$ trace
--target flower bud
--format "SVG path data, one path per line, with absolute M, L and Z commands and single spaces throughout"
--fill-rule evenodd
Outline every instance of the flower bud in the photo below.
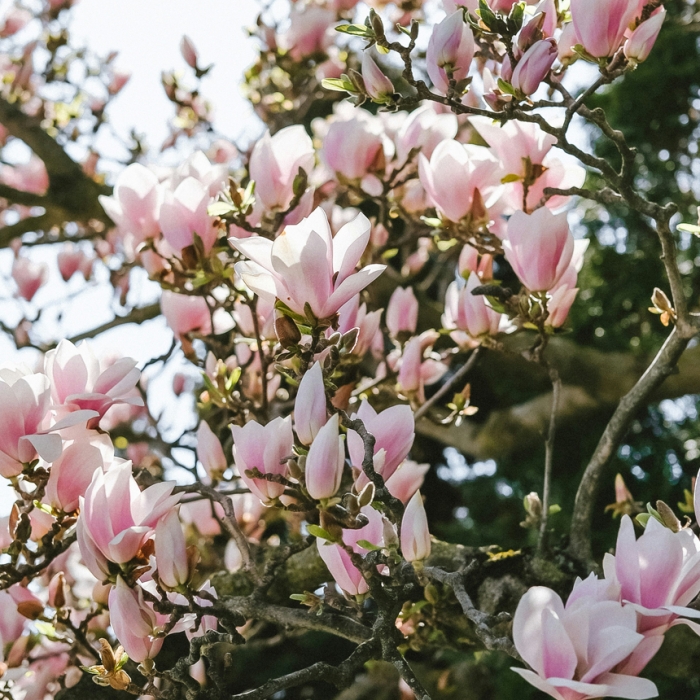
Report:
M 298 392 L 295 400 L 294 419 L 295 430 L 300 441 L 305 445 L 311 445 L 321 428 L 327 421 L 326 397 L 321 363 L 316 362 L 304 375 L 300 383 Z
M 522 56 L 513 72 L 511 83 L 515 89 L 525 95 L 533 94 L 548 74 L 557 56 L 556 42 L 552 39 L 546 39 L 537 42 Z
M 391 335 L 395 337 L 402 331 L 414 334 L 417 326 L 418 310 L 418 302 L 411 287 L 404 288 L 398 287 L 393 293 L 389 301 L 386 312 L 386 324 Z
M 180 44 L 180 51 L 186 63 L 193 69 L 197 69 L 198 56 L 196 48 L 191 40 L 187 35 L 183 35 Z
M 306 487 L 311 497 L 315 499 L 325 499 L 333 497 L 340 486 L 345 458 L 345 451 L 342 437 L 339 434 L 339 419 L 338 414 L 334 414 L 331 418 L 318 432 L 310 448 L 306 461 L 305 471 Z
M 371 56 L 368 50 L 364 50 L 362 61 L 362 77 L 365 89 L 367 93 L 373 101 L 381 104 L 393 101 L 392 97 L 395 91 L 392 82 L 387 78 Z
M 228 467 L 228 464 L 221 443 L 209 426 L 206 421 L 202 420 L 197 432 L 197 456 L 210 479 L 215 480 L 219 480 Z
M 631 61 L 638 63 L 645 61 L 649 55 L 655 43 L 666 15 L 666 11 L 664 7 L 660 8 L 645 21 L 643 22 L 634 30 L 624 46 L 624 54 Z
M 182 585 L 186 584 L 190 577 L 190 562 L 187 555 L 184 535 L 178 514 L 176 510 L 172 510 L 168 515 L 159 522 L 156 528 L 155 553 L 159 581 L 166 588 L 175 589 Z
M 402 554 L 406 560 L 411 562 L 424 560 L 430 555 L 431 545 L 427 519 L 420 491 L 417 491 L 407 505 L 402 520 L 400 537 Z

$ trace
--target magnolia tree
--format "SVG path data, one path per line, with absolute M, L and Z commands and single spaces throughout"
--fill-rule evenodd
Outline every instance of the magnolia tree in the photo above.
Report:
M 217 135 L 201 88 L 208 72 L 187 36 L 180 45 L 189 73 L 164 73 L 163 86 L 176 111 L 165 149 L 182 154 L 178 167 L 160 167 L 134 136 L 125 161 L 109 166 L 100 151 L 111 102 L 128 80 L 113 60 L 72 46 L 69 30 L 71 0 L 11 5 L 3 18 L 0 103 L 2 246 L 11 249 L 12 296 L 5 297 L 2 329 L 32 365 L 6 363 L 0 370 L 0 473 L 17 498 L 1 524 L 2 696 L 12 698 L 146 696 L 167 699 L 299 697 L 362 697 L 462 697 L 449 674 L 449 658 L 511 658 L 510 684 L 520 698 L 530 685 L 559 700 L 656 697 L 657 685 L 643 675 L 671 628 L 683 624 L 699 635 L 700 548 L 695 521 L 655 498 L 644 513 L 618 475 L 612 515 L 621 516 L 616 544 L 602 559 L 592 534 L 602 483 L 612 492 L 611 463 L 640 410 L 656 399 L 696 392 L 698 367 L 681 358 L 700 330 L 677 245 L 700 229 L 680 223 L 677 204 L 650 196 L 643 157 L 596 103 L 596 93 L 629 78 L 650 55 L 667 14 L 659 0 L 462 1 L 302 0 L 263 7 L 254 31 L 261 55 L 246 76 L 245 89 L 266 129 L 256 141 L 238 147 Z M 542 443 L 544 455 L 524 503 L 522 548 L 473 526 L 478 548 L 432 538 L 421 489 L 440 460 L 435 445 L 477 457 L 500 454 L 480 440 L 486 425 L 477 412 L 487 379 L 508 361 L 552 387 L 506 418 L 497 416 L 492 443 Z M 586 238 L 572 234 L 572 223 L 618 207 L 638 216 L 666 274 L 641 280 L 666 341 L 648 362 L 624 366 L 606 356 L 566 363 L 576 350 L 561 337 L 578 297 L 588 300 Z M 625 378 L 604 380 L 610 418 L 576 478 L 574 504 L 556 504 L 558 431 L 587 431 L 577 412 L 591 398 L 573 375 L 605 372 L 596 361 Z M 143 364 L 121 356 L 99 357 L 89 338 L 163 315 L 175 339 L 169 351 Z M 53 337 L 42 319 L 74 295 L 112 285 L 114 320 L 72 339 Z M 134 306 L 130 284 L 147 278 L 161 294 L 157 303 Z M 158 374 L 172 378 L 172 395 L 155 397 L 147 380 Z M 266 657 L 307 643 L 291 663 L 266 666 Z M 177 420 L 158 416 L 153 403 L 178 406 Z M 682 24 L 691 4 L 676 3 L 672 22 Z M 52 254 L 63 281 L 52 279 L 45 261 Z M 693 496 L 687 489 L 679 510 L 693 515 Z M 661 385 L 681 368 L 672 391 Z M 40 305 L 42 285 L 55 292 Z M 439 483 L 426 503 L 440 499 Z

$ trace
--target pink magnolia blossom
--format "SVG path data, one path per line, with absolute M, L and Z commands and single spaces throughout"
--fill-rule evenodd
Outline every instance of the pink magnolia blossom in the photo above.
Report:
M 161 309 L 168 325 L 176 336 L 180 338 L 193 331 L 197 331 L 205 335 L 211 333 L 211 316 L 208 305 L 203 297 L 184 295 L 165 290 L 161 298 Z
M 658 696 L 657 688 L 651 681 L 616 672 L 615 667 L 624 662 L 645 639 L 637 630 L 637 618 L 634 610 L 612 600 L 598 600 L 587 596 L 571 597 L 565 608 L 560 597 L 553 591 L 544 587 L 532 587 L 520 600 L 513 620 L 513 636 L 516 648 L 532 669 L 512 668 L 536 688 L 557 700 L 591 700 L 604 697 L 618 697 L 642 700 Z
M 218 230 L 214 223 L 213 218 L 208 215 L 207 210 L 212 199 L 209 192 L 200 181 L 192 177 L 186 177 L 177 187 L 174 191 L 166 190 L 159 217 L 160 225 L 164 238 L 176 252 L 181 252 L 183 248 L 193 245 L 195 233 L 201 238 L 205 253 L 209 253 L 216 242 Z
M 214 433 L 206 421 L 202 420 L 197 431 L 197 456 L 203 467 L 208 477 L 213 480 L 219 480 L 228 467 L 228 463 L 226 458 L 220 441 Z
M 385 482 L 387 488 L 393 496 L 406 504 L 422 485 L 424 480 L 425 475 L 430 468 L 430 464 L 426 463 L 420 464 L 412 460 L 405 460 L 399 467 Z
M 470 213 L 479 218 L 484 215 L 481 209 L 491 195 L 497 194 L 500 187 L 500 165 L 488 149 L 477 146 L 463 144 L 453 140 L 444 140 L 436 147 L 429 161 L 422 153 L 419 157 L 419 165 L 420 181 L 432 202 L 441 214 L 451 221 L 458 222 Z M 480 196 L 479 201 L 475 202 L 477 190 Z
M 116 584 L 111 590 L 109 597 L 110 622 L 117 638 L 131 660 L 139 663 L 156 656 L 159 652 L 163 643 L 163 637 L 156 637 L 167 617 L 157 615 L 145 600 L 141 587 L 136 585 L 135 589 L 128 586 L 119 575 Z M 159 621 L 158 617 L 165 618 Z
M 411 287 L 403 288 L 397 287 L 393 293 L 389 301 L 386 312 L 386 324 L 391 335 L 395 337 L 402 331 L 412 334 L 416 332 L 418 313 L 418 302 Z
M 505 175 L 513 175 L 524 179 L 527 175 L 528 163 L 540 166 L 556 141 L 556 137 L 542 131 L 537 124 L 512 120 L 499 126 L 487 117 L 472 117 L 469 121 L 479 134 L 487 143 L 500 162 Z
M 155 556 L 159 582 L 168 589 L 175 589 L 187 583 L 191 575 L 190 566 L 190 559 L 187 552 L 184 535 L 177 510 L 173 509 L 157 523 L 155 531 Z
M 666 9 L 660 6 L 649 18 L 637 26 L 637 27 L 631 34 L 624 47 L 624 53 L 627 58 L 636 63 L 644 62 L 648 57 L 655 43 L 660 31 L 666 15 Z
M 338 331 L 343 334 L 355 328 L 359 329 L 357 340 L 351 354 L 361 357 L 372 347 L 376 339 L 383 340 L 382 334 L 379 330 L 382 310 L 368 312 L 365 302 L 360 305 L 360 295 L 356 294 L 338 310 Z
M 362 77 L 365 89 L 372 100 L 378 103 L 384 103 L 390 101 L 395 91 L 391 81 L 382 71 L 376 63 L 368 49 L 363 52 L 362 63 Z
M 41 195 L 45 194 L 49 186 L 49 179 L 47 171 L 43 161 L 35 155 L 33 153 L 27 162 L 11 166 L 4 166 L 0 171 L 0 180 L 5 184 L 19 190 Z
M 464 278 L 468 278 L 471 273 L 476 273 L 479 278 L 483 281 L 491 280 L 493 277 L 493 256 L 489 254 L 485 254 L 481 255 L 472 245 L 465 244 L 462 249 L 458 261 L 458 273 Z
M 295 401 L 294 414 L 294 427 L 299 440 L 305 445 L 311 445 L 319 432 L 327 421 L 326 395 L 321 364 L 317 362 L 305 373 L 301 380 Z
M 131 395 L 141 375 L 139 370 L 135 367 L 137 361 L 130 358 L 120 358 L 108 366 L 101 365 L 88 342 L 84 341 L 77 346 L 68 340 L 63 339 L 55 349 L 45 353 L 44 369 L 52 384 L 52 396 L 54 403 L 70 411 L 82 409 L 95 410 L 101 418 L 113 404 L 123 403 L 141 407 L 144 403 L 140 397 Z
M 428 160 L 439 143 L 445 140 L 454 139 L 458 131 L 458 121 L 456 115 L 451 113 L 438 113 L 435 103 L 431 102 L 420 107 L 409 114 L 404 120 L 395 137 L 398 163 L 405 163 L 411 151 L 418 148 Z
M 557 44 L 552 38 L 541 40 L 532 45 L 519 60 L 513 72 L 510 82 L 515 90 L 525 95 L 530 95 L 534 93 L 548 74 L 557 56 Z
M 650 518 L 643 534 L 637 539 L 635 535 L 633 522 L 627 514 L 621 520 L 615 555 L 606 554 L 604 561 L 605 578 L 621 586 L 620 601 L 636 610 L 639 620 L 638 630 L 647 636 L 663 634 L 670 626 L 681 624 L 689 625 L 696 633 L 700 634 L 700 624 L 682 618 L 700 618 L 700 611 L 687 607 L 700 591 L 700 541 L 689 528 L 674 533 L 654 518 Z
M 384 450 L 383 464 L 375 465 L 375 469 L 382 475 L 385 480 L 390 478 L 409 453 L 415 436 L 415 423 L 412 409 L 407 405 L 394 405 L 378 413 L 367 401 L 363 400 L 355 417 L 363 421 L 366 430 L 375 437 L 374 457 Z M 364 457 L 364 443 L 360 435 L 353 430 L 349 430 L 347 436 L 348 449 L 352 466 L 359 472 L 356 482 L 357 489 L 361 490 L 368 481 L 361 467 Z
M 317 5 L 303 6 L 293 6 L 290 14 L 291 26 L 282 38 L 280 42 L 289 52 L 292 58 L 297 61 L 306 56 L 325 51 L 332 41 L 332 37 L 330 33 L 330 28 L 336 17 L 335 12 Z
M 588 54 L 596 58 L 612 56 L 619 48 L 625 38 L 625 33 L 633 22 L 641 13 L 644 2 L 637 0 L 571 0 L 572 21 L 576 35 Z
M 361 572 L 355 567 L 346 551 L 338 545 L 317 538 L 317 546 L 320 555 L 339 587 L 348 595 L 360 595 L 368 592 L 368 586 Z M 383 527 L 381 514 L 369 506 L 364 506 L 361 511 L 369 520 L 368 524 L 361 528 L 353 530 L 343 529 L 342 539 L 344 544 L 352 548 L 355 553 L 362 555 L 366 554 L 366 550 L 356 543 L 361 540 L 365 540 L 377 546 L 383 545 Z
M 548 316 L 544 325 L 554 328 L 559 328 L 565 323 L 566 319 L 578 293 L 578 288 L 571 288 L 567 286 L 560 285 L 548 296 L 547 305 Z
M 234 441 L 233 454 L 236 467 L 240 476 L 253 493 L 265 503 L 272 501 L 284 493 L 285 485 L 247 476 L 246 471 L 256 469 L 263 474 L 286 475 L 288 468 L 286 462 L 281 461 L 292 454 L 293 440 L 291 417 L 283 418 L 278 417 L 264 426 L 252 420 L 242 427 L 233 425 L 231 429 Z
M 503 243 L 506 258 L 523 284 L 531 291 L 546 291 L 553 288 L 568 268 L 574 251 L 574 239 L 569 229 L 566 212 L 557 215 L 553 214 L 546 208 L 541 208 L 529 215 L 520 210 L 515 212 L 508 222 L 506 238 Z
M 386 156 L 385 140 L 381 120 L 363 110 L 352 113 L 341 113 L 343 118 L 337 118 L 331 122 L 323 139 L 321 155 L 323 160 L 331 170 L 349 180 L 362 181 L 371 171 L 383 169 L 379 167 Z
M 450 76 L 458 82 L 468 75 L 475 49 L 474 37 L 470 27 L 463 21 L 463 13 L 457 10 L 435 25 L 428 46 L 426 56 L 426 65 L 428 74 L 438 92 L 444 94 L 448 91 Z
M 93 259 L 88 256 L 82 249 L 69 242 L 64 245 L 57 255 L 57 263 L 62 279 L 67 282 L 76 272 L 81 271 L 86 280 L 89 278 L 92 270 Z
M 0 425 L 4 426 L 0 434 L 0 475 L 9 478 L 21 473 L 24 465 L 39 457 L 48 462 L 54 462 L 62 453 L 62 440 L 57 431 L 82 423 L 96 416 L 96 412 L 89 410 L 75 412 L 53 425 L 49 425 L 49 412 L 51 405 L 51 382 L 45 374 L 33 373 L 23 369 L 15 370 L 5 368 L 0 370 Z
M 25 629 L 26 618 L 19 613 L 16 602 L 6 589 L 0 592 L 0 650 L 4 649 L 10 644 L 19 639 Z
M 491 308 L 486 301 L 486 296 L 472 294 L 473 289 L 483 284 L 477 275 L 470 275 L 466 284 L 455 281 L 448 286 L 445 302 L 445 311 L 443 317 L 443 326 L 448 329 L 456 329 L 467 333 L 471 338 L 475 340 L 488 335 L 494 336 L 498 333 L 502 315 Z
M 197 68 L 198 54 L 195 46 L 191 39 L 186 35 L 183 36 L 180 42 L 180 51 L 185 61 L 191 68 L 195 69 Z
M 407 505 L 402 518 L 400 533 L 401 552 L 406 560 L 410 562 L 425 560 L 430 554 L 431 542 L 427 519 L 420 491 L 416 491 Z
M 154 238 L 160 233 L 160 225 L 158 219 L 162 196 L 157 176 L 152 171 L 139 164 L 131 164 L 118 175 L 112 197 L 100 196 L 99 200 L 105 211 L 117 226 L 121 234 L 132 236 L 136 244 L 150 238 Z
M 355 274 L 355 269 L 369 241 L 371 224 L 362 213 L 343 227 L 333 238 L 324 209 L 318 208 L 298 225 L 288 226 L 274 242 L 259 236 L 243 240 L 230 239 L 233 246 L 250 259 L 250 262 L 239 262 L 234 266 L 247 286 L 264 299 L 278 298 L 297 314 L 305 315 L 305 305 L 309 304 L 313 314 L 319 319 L 331 318 L 343 305 L 380 275 L 385 269 L 384 265 L 371 264 Z
M 28 301 L 32 300 L 38 290 L 48 281 L 49 273 L 48 264 L 35 262 L 25 257 L 20 256 L 14 259 L 11 276 L 17 285 L 19 296 Z
M 271 136 L 269 130 L 257 141 L 250 157 L 249 166 L 250 177 L 255 181 L 255 196 L 266 210 L 287 210 L 294 196 L 293 183 L 301 167 L 309 176 L 314 168 L 315 154 L 312 141 L 302 125 L 293 125 L 284 128 Z
M 573 22 L 568 22 L 563 27 L 558 42 L 558 59 L 563 65 L 567 65 L 577 57 L 574 48 L 577 44 L 582 44 L 576 33 L 576 29 Z
M 12 36 L 22 29 L 33 19 L 33 15 L 26 9 L 12 5 L 8 10 L 0 27 L 0 38 L 6 38 Z
M 310 496 L 315 499 L 328 499 L 335 495 L 340 486 L 345 460 L 345 450 L 343 438 L 339 435 L 339 415 L 336 413 L 319 429 L 309 449 L 305 465 L 305 481 L 307 490 Z
M 114 449 L 108 436 L 78 427 L 70 431 L 70 438 L 67 431 L 63 432 L 64 439 L 63 450 L 59 458 L 51 464 L 49 478 L 46 488 L 46 498 L 52 506 L 67 513 L 77 510 L 80 497 L 84 495 L 97 469 L 105 470 L 114 460 Z
M 398 362 L 398 386 L 401 392 L 409 396 L 414 396 L 420 404 L 425 400 L 424 393 L 424 386 L 438 382 L 447 370 L 447 366 L 441 362 L 430 357 L 424 358 L 426 346 L 432 345 L 435 339 L 429 339 L 428 344 L 422 336 L 415 336 L 407 343 Z
M 113 464 L 107 472 L 97 469 L 84 497 L 80 498 L 80 517 L 78 521 L 77 537 L 83 561 L 90 571 L 101 581 L 110 576 L 110 563 L 125 564 L 135 557 L 153 533 L 157 524 L 180 501 L 180 495 L 172 495 L 174 482 L 157 483 L 140 492 L 132 473 L 132 463 L 126 461 L 120 464 Z

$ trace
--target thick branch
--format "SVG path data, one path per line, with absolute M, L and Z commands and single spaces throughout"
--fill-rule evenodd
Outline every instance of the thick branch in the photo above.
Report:
M 571 553 L 581 561 L 590 561 L 592 557 L 590 538 L 591 519 L 601 478 L 605 468 L 640 408 L 645 405 L 653 393 L 675 369 L 678 362 L 689 341 L 675 328 L 650 366 L 634 387 L 623 397 L 605 430 L 585 471 L 577 492 L 571 524 Z

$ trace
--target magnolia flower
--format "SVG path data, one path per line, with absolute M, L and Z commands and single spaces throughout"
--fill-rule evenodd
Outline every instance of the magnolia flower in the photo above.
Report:
M 406 504 L 418 490 L 422 486 L 425 475 L 430 468 L 430 464 L 426 463 L 420 464 L 412 460 L 405 460 L 399 467 L 385 482 L 386 487 L 393 496 Z
M 379 103 L 384 103 L 390 101 L 394 91 L 394 87 L 391 81 L 387 78 L 371 56 L 369 50 L 364 50 L 362 60 L 362 77 L 365 89 L 372 100 Z
M 205 253 L 209 253 L 216 242 L 218 231 L 213 219 L 208 215 L 207 210 L 212 199 L 209 192 L 200 181 L 192 177 L 186 177 L 177 187 L 174 191 L 166 190 L 160 210 L 159 217 L 160 226 L 164 237 L 173 250 L 179 253 L 186 247 L 193 245 L 195 232 L 202 241 Z
M 407 405 L 398 405 L 390 407 L 378 413 L 365 399 L 354 417 L 361 419 L 367 431 L 375 437 L 374 457 L 383 451 L 383 462 L 379 465 L 375 465 L 375 469 L 387 481 L 409 453 L 415 436 L 415 423 L 412 409 Z M 359 472 L 356 482 L 356 487 L 359 492 L 369 480 L 361 469 L 364 458 L 364 442 L 358 433 L 349 429 L 347 436 L 348 449 L 352 466 Z
M 158 218 L 162 195 L 158 180 L 154 173 L 140 164 L 135 163 L 130 165 L 122 171 L 118 177 L 111 197 L 100 195 L 99 200 L 105 211 L 116 224 L 122 235 L 132 235 L 136 243 L 158 236 L 160 229 Z
M 584 595 L 572 596 L 566 606 L 555 592 L 545 587 L 533 587 L 520 599 L 513 621 L 513 638 L 517 650 L 532 669 L 512 668 L 520 675 L 538 689 L 558 700 L 589 700 L 606 697 L 633 698 L 643 700 L 657 696 L 657 688 L 651 681 L 616 672 L 616 667 L 624 662 L 644 641 L 644 637 L 636 631 L 637 619 L 634 610 L 611 600 L 600 600 Z
M 80 516 L 78 520 L 77 537 L 84 563 L 98 580 L 103 580 L 109 576 L 109 562 L 124 564 L 133 559 L 152 535 L 158 523 L 180 501 L 180 495 L 172 495 L 175 482 L 156 483 L 141 492 L 132 475 L 132 463 L 128 461 L 112 465 L 108 471 L 96 470 L 84 497 L 80 498 Z
M 418 302 L 411 287 L 404 288 L 397 287 L 390 298 L 386 311 L 386 324 L 391 335 L 395 337 L 402 331 L 412 334 L 416 331 L 418 316 Z
M 228 467 L 228 464 L 221 443 L 206 421 L 202 420 L 197 431 L 197 456 L 209 478 L 213 480 L 220 479 Z
M 187 583 L 191 574 L 191 559 L 188 555 L 183 531 L 177 511 L 174 509 L 158 522 L 155 532 L 155 556 L 159 582 L 168 589 L 175 589 Z
M 637 540 L 635 536 L 633 523 L 629 515 L 622 515 L 615 555 L 606 554 L 604 561 L 605 578 L 620 585 L 620 601 L 634 609 L 639 617 L 639 631 L 646 635 L 663 634 L 670 626 L 681 624 L 689 625 L 696 633 L 700 634 L 700 624 L 690 622 L 682 617 L 700 618 L 700 611 L 687 607 L 700 591 L 700 541 L 689 528 L 674 533 L 654 518 L 650 518 L 643 534 Z
M 292 455 L 293 439 L 291 417 L 283 418 L 277 417 L 264 427 L 255 421 L 251 421 L 242 427 L 234 425 L 231 428 L 234 442 L 233 455 L 236 467 L 240 476 L 253 493 L 264 503 L 272 501 L 284 493 L 285 485 L 251 477 L 245 473 L 249 470 L 256 469 L 263 474 L 286 475 L 288 467 L 284 459 Z
M 660 6 L 649 18 L 637 26 L 637 27 L 631 34 L 624 47 L 624 53 L 627 58 L 636 63 L 644 62 L 648 57 L 655 43 L 660 31 L 666 15 L 666 9 Z
M 327 421 L 326 395 L 321 364 L 317 362 L 305 373 L 301 380 L 295 401 L 294 416 L 294 428 L 301 442 L 305 445 L 310 445 Z
M 510 82 L 514 89 L 525 95 L 533 94 L 548 74 L 557 56 L 557 44 L 552 38 L 539 41 L 532 45 L 520 59 L 512 74 Z
M 477 146 L 463 144 L 453 140 L 444 140 L 436 147 L 429 161 L 422 153 L 419 157 L 419 167 L 420 181 L 437 210 L 450 221 L 458 222 L 469 214 L 478 219 L 483 218 L 486 213 L 483 208 L 493 202 L 485 202 L 500 190 L 500 168 L 498 162 L 488 149 Z
M 411 562 L 424 560 L 430 555 L 431 543 L 427 519 L 420 491 L 416 491 L 406 507 L 402 518 L 400 534 L 401 551 L 405 559 Z
M 628 29 L 633 22 L 641 13 L 644 3 L 637 0 L 571 0 L 571 7 L 572 23 L 578 39 L 588 54 L 596 58 L 612 56 L 620 46 Z
M 368 592 L 368 586 L 361 572 L 355 567 L 346 551 L 340 546 L 317 538 L 317 545 L 319 553 L 334 579 L 340 588 L 349 595 L 359 595 Z M 342 535 L 343 544 L 352 548 L 355 553 L 363 555 L 368 551 L 357 544 L 360 540 L 365 540 L 376 546 L 381 546 L 383 542 L 383 526 L 381 514 L 370 506 L 364 506 L 361 511 L 369 520 L 368 524 L 361 528 L 352 530 L 344 529 Z
M 411 112 L 404 120 L 395 137 L 398 163 L 405 163 L 411 151 L 418 148 L 428 160 L 439 143 L 445 140 L 454 139 L 458 131 L 458 121 L 456 115 L 452 113 L 437 113 L 435 103 L 430 102 Z
M 177 294 L 166 289 L 161 295 L 161 310 L 168 325 L 176 336 L 180 338 L 193 331 L 198 331 L 205 335 L 211 333 L 211 313 L 204 297 Z
M 547 291 L 554 287 L 568 268 L 574 251 L 574 239 L 569 229 L 566 212 L 554 216 L 547 208 L 541 208 L 529 215 L 521 211 L 516 211 L 508 221 L 507 235 L 503 243 L 506 258 L 523 284 L 531 291 Z
M 84 495 L 97 469 L 105 470 L 114 461 L 114 449 L 109 436 L 90 430 L 85 430 L 81 427 L 77 427 L 70 431 L 64 431 L 63 449 L 60 457 L 51 463 L 49 478 L 46 487 L 46 498 L 51 505 L 68 514 L 77 510 L 80 497 Z
M 92 346 L 85 340 L 77 346 L 65 339 L 59 342 L 57 348 L 46 353 L 44 361 L 45 371 L 52 383 L 52 396 L 54 403 L 72 411 L 80 409 L 96 410 L 100 417 L 115 403 L 124 403 L 136 406 L 143 406 L 142 398 L 130 394 L 140 379 L 140 371 L 135 367 L 136 361 L 131 358 L 122 358 L 103 368 L 92 350 Z
M 457 329 L 466 333 L 475 340 L 487 335 L 496 335 L 499 331 L 502 315 L 494 310 L 487 304 L 485 296 L 472 294 L 473 290 L 482 284 L 477 275 L 470 275 L 466 283 L 455 281 L 449 285 L 446 293 L 445 306 L 442 322 L 445 329 Z
M 371 264 L 355 274 L 355 269 L 369 241 L 371 224 L 362 213 L 332 236 L 326 214 L 320 207 L 298 225 L 288 226 L 274 242 L 259 236 L 243 240 L 230 239 L 231 244 L 251 261 L 236 263 L 235 268 L 249 288 L 266 300 L 276 297 L 296 313 L 305 316 L 305 305 L 309 305 L 312 313 L 319 319 L 330 318 L 348 301 L 380 275 L 386 266 Z
M 136 585 L 135 589 L 128 586 L 119 575 L 116 584 L 111 590 L 109 597 L 110 622 L 119 641 L 131 660 L 139 663 L 156 656 L 159 652 L 163 643 L 163 638 L 156 636 L 168 617 L 156 614 L 150 605 L 146 603 L 141 587 Z
M 0 424 L 3 428 L 0 432 L 0 475 L 9 478 L 21 473 L 25 465 L 39 457 L 50 463 L 59 458 L 62 450 L 62 440 L 57 431 L 85 422 L 98 415 L 94 410 L 76 411 L 49 426 L 48 415 L 51 404 L 51 382 L 45 374 L 33 373 L 23 369 L 13 370 L 5 368 L 0 370 Z
M 458 82 L 468 75 L 474 53 L 475 47 L 473 34 L 470 28 L 464 21 L 462 12 L 457 10 L 435 25 L 428 46 L 426 56 L 426 66 L 428 74 L 435 87 L 440 93 L 444 94 L 448 91 L 450 77 Z
M 18 256 L 13 262 L 11 275 L 17 286 L 19 296 L 27 301 L 31 301 L 39 289 L 48 282 L 49 272 L 48 264 L 35 262 L 26 257 Z
M 355 328 L 359 329 L 356 342 L 352 350 L 352 354 L 362 358 L 370 348 L 375 348 L 374 344 L 377 339 L 383 344 L 383 337 L 379 329 L 382 310 L 368 312 L 365 302 L 360 305 L 360 295 L 356 294 L 338 310 L 338 332 L 344 334 Z M 328 329 L 328 334 L 332 334 L 332 329 Z
M 250 157 L 249 166 L 250 177 L 255 181 L 255 197 L 268 210 L 286 210 L 294 197 L 293 184 L 300 168 L 309 175 L 314 167 L 315 153 L 311 139 L 302 125 L 293 125 L 280 130 L 271 136 L 269 130 L 257 141 Z
M 305 465 L 305 481 L 307 490 L 310 496 L 315 499 L 327 499 L 333 497 L 340 486 L 345 459 L 345 451 L 343 439 L 339 434 L 339 415 L 335 412 L 332 417 L 319 429 L 309 449 Z

